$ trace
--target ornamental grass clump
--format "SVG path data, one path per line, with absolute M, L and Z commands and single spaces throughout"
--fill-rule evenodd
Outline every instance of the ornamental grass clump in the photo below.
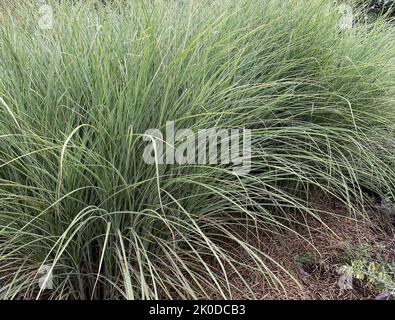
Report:
M 0 295 L 4 298 L 86 299 L 231 298 L 242 292 L 245 298 L 257 298 L 246 271 L 262 273 L 264 284 L 286 292 L 274 268 L 286 270 L 261 248 L 248 240 L 259 235 L 296 230 L 295 226 L 320 221 L 330 235 L 331 227 L 324 224 L 322 217 L 336 214 L 317 205 L 317 199 L 324 196 L 336 199 L 346 206 L 349 216 L 341 219 L 367 218 L 366 210 L 372 205 L 369 194 L 393 196 L 395 179 L 393 152 L 386 146 L 394 138 L 395 102 L 394 63 L 395 51 L 394 28 L 382 21 L 345 30 L 338 29 L 339 11 L 335 2 L 325 0 L 293 1 L 289 0 L 141 1 L 115 1 L 105 5 L 98 1 L 52 1 L 53 27 L 42 30 L 39 23 L 42 13 L 35 4 L 27 3 L 1 20 L 0 29 L 0 285 Z M 174 122 L 175 127 L 195 131 L 211 128 L 251 130 L 251 169 L 238 174 L 231 164 L 188 164 L 146 163 L 142 154 L 153 137 L 145 133 L 150 129 L 165 131 L 167 122 Z

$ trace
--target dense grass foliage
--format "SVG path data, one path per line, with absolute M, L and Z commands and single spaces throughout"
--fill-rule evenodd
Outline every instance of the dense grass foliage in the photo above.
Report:
M 344 5 L 350 6 L 353 10 L 354 16 L 354 22 L 359 23 L 372 23 L 372 21 L 379 19 L 385 19 L 393 23 L 395 16 L 395 0 L 337 0 L 339 4 Z
M 246 280 L 245 266 L 261 272 L 272 287 L 283 288 L 271 268 L 276 262 L 261 249 L 246 241 L 256 232 L 279 232 L 332 213 L 317 208 L 315 199 L 324 195 L 337 198 L 348 206 L 350 217 L 363 216 L 370 203 L 366 192 L 392 196 L 395 179 L 392 154 L 395 92 L 394 64 L 395 52 L 394 29 L 382 22 L 343 31 L 338 29 L 339 11 L 335 2 L 324 0 L 294 1 L 288 0 L 142 1 L 120 1 L 104 6 L 95 1 L 79 2 L 72 6 L 66 1 L 54 1 L 54 30 L 39 30 L 37 21 L 39 16 L 35 5 L 3 19 L 0 26 L 0 285 L 2 298 L 146 299 L 157 298 L 230 298 L 242 288 L 249 298 L 254 298 L 254 289 Z M 238 176 L 229 165 L 148 165 L 143 161 L 144 133 L 149 128 L 163 128 L 167 121 L 175 121 L 177 128 L 247 128 L 252 130 L 252 172 Z M 48 265 L 55 276 L 53 290 L 40 290 L 37 283 L 42 265 Z M 231 248 L 238 248 L 239 255 L 233 254 Z
M 395 17 L 395 1 L 393 0 L 361 0 L 356 3 L 361 6 L 370 14 L 375 15 L 385 15 L 391 18 Z

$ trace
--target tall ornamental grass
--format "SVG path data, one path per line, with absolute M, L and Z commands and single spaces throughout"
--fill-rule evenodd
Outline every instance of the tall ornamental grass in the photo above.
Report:
M 353 29 L 339 30 L 340 14 L 336 3 L 328 0 L 203 0 L 197 1 L 177 0 L 129 0 L 103 4 L 99 1 L 53 1 L 53 30 L 39 29 L 40 12 L 34 0 L 4 15 L 0 21 L 0 296 L 5 299 L 78 299 L 231 298 L 243 292 L 244 298 L 256 298 L 254 287 L 248 277 L 251 272 L 262 274 L 264 284 L 286 292 L 275 271 L 284 268 L 251 240 L 254 236 L 296 230 L 295 226 L 319 220 L 331 232 L 321 218 L 334 212 L 315 205 L 325 195 L 347 206 L 349 216 L 341 219 L 366 218 L 371 204 L 371 195 L 392 197 L 395 181 L 393 144 L 395 112 L 394 58 L 395 52 L 394 28 L 380 20 L 372 24 L 358 24 Z M 168 121 L 174 121 L 176 127 L 197 130 L 207 128 L 244 128 L 252 130 L 252 171 L 237 175 L 231 165 L 184 165 L 146 164 L 143 159 L 147 128 L 163 129 Z M 48 282 L 53 273 L 53 288 L 44 290 L 39 281 Z

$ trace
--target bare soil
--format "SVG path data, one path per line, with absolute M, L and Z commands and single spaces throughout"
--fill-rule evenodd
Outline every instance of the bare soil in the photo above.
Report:
M 248 283 L 253 289 L 257 299 L 280 299 L 303 300 L 307 299 L 330 300 L 348 300 L 377 299 L 380 293 L 375 291 L 361 281 L 353 281 L 353 289 L 342 290 L 339 285 L 339 268 L 346 264 L 348 249 L 363 246 L 373 255 L 378 254 L 389 261 L 395 261 L 395 229 L 392 218 L 386 212 L 378 210 L 370 210 L 368 219 L 357 218 L 350 218 L 345 206 L 331 201 L 323 201 L 320 205 L 328 211 L 332 210 L 335 214 L 322 217 L 322 222 L 316 221 L 308 221 L 309 228 L 300 226 L 295 229 L 304 239 L 291 231 L 275 235 L 262 234 L 252 239 L 251 244 L 260 248 L 264 253 L 273 258 L 280 266 L 268 261 L 270 268 L 283 285 L 283 289 L 274 289 L 267 281 L 261 273 L 247 268 L 241 271 Z M 237 289 L 232 298 L 236 299 L 246 299 L 250 297 L 245 285 L 241 281 L 236 279 L 233 283 Z M 239 255 L 240 260 L 246 261 L 241 248 L 235 248 L 235 255 Z M 328 233 L 328 226 L 333 232 Z M 288 270 L 288 275 L 281 267 Z

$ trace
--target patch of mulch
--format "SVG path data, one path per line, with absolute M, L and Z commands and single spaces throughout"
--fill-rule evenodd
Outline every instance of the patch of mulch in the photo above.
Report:
M 381 255 L 385 254 L 388 261 L 395 261 L 395 228 L 391 219 L 385 211 L 372 209 L 366 218 L 352 218 L 345 205 L 332 200 L 322 200 L 319 205 L 324 211 L 334 213 L 321 216 L 322 222 L 310 217 L 304 217 L 304 221 L 309 227 L 298 225 L 294 229 L 299 235 L 290 230 L 277 235 L 262 233 L 256 234 L 248 239 L 253 246 L 259 248 L 278 263 L 278 265 L 268 258 L 267 264 L 284 287 L 275 289 L 262 274 L 253 267 L 240 270 L 249 287 L 253 288 L 256 299 L 285 299 L 350 300 L 373 299 L 378 295 L 360 281 L 353 281 L 353 289 L 342 290 L 339 285 L 340 274 L 339 270 L 345 263 L 345 253 L 347 248 L 368 245 L 374 252 L 380 243 Z M 247 299 L 251 298 L 250 292 L 245 289 L 246 285 L 236 275 L 234 281 L 230 280 L 236 289 L 232 299 Z M 234 247 L 235 258 L 242 261 L 248 266 L 249 255 L 244 256 L 241 248 Z M 304 264 L 297 259 L 305 260 Z M 250 266 L 254 266 L 253 260 Z M 289 274 L 283 270 L 287 270 Z

